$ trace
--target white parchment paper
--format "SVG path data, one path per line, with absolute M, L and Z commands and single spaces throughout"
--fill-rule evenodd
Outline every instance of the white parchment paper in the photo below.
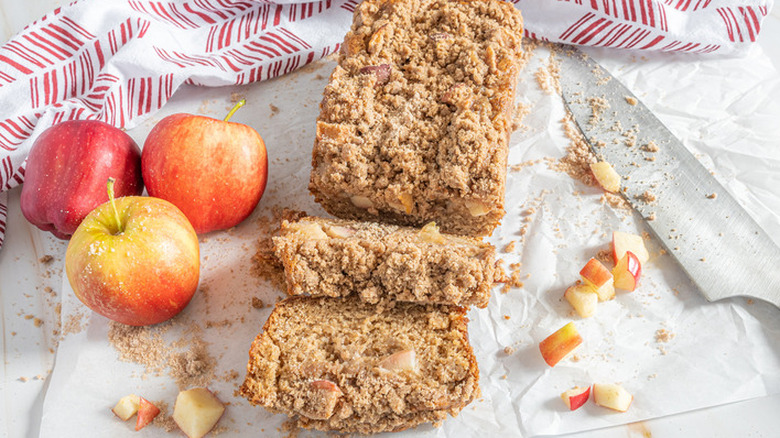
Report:
M 709 304 L 697 292 L 674 261 L 650 240 L 651 259 L 644 267 L 639 289 L 599 305 L 596 316 L 582 320 L 562 298 L 564 289 L 576 281 L 582 264 L 608 246 L 612 230 L 642 233 L 644 224 L 629 212 L 615 210 L 602 202 L 602 192 L 549 168 L 545 159 L 562 157 L 568 142 L 559 124 L 564 114 L 559 96 L 541 91 L 534 76 L 550 52 L 540 47 L 521 74 L 517 101 L 533 108 L 511 140 L 510 164 L 538 162 L 508 174 L 506 218 L 490 239 L 507 263 L 520 263 L 524 286 L 502 294 L 497 286 L 487 309 L 471 309 L 470 337 L 480 366 L 483 397 L 438 429 L 425 425 L 400 436 L 527 436 L 568 433 L 633 422 L 780 392 L 780 310 L 763 302 L 738 299 Z M 230 106 L 231 92 L 246 96 L 250 103 L 232 119 L 253 126 L 265 138 L 271 160 L 269 187 L 254 215 L 233 231 L 208 234 L 202 243 L 201 289 L 187 309 L 167 326 L 164 336 L 171 341 L 185 337 L 197 325 L 217 362 L 216 378 L 209 385 L 229 407 L 219 426 L 222 436 L 278 436 L 285 417 L 252 406 L 233 393 L 243 380 L 249 346 L 272 310 L 251 307 L 252 296 L 271 303 L 283 294 L 251 273 L 261 216 L 267 216 L 273 206 L 301 209 L 313 214 L 324 214 L 306 190 L 319 99 L 334 63 L 326 60 L 282 78 L 249 86 L 211 89 L 188 87 L 180 90 L 155 119 L 129 132 L 141 144 L 156 120 L 175 112 L 191 112 L 221 117 Z M 588 51 L 628 87 L 690 148 L 777 242 L 780 225 L 780 77 L 757 46 L 743 58 L 709 58 L 681 55 Z M 121 396 L 133 392 L 153 401 L 167 401 L 171 410 L 179 388 L 168 374 L 146 376 L 141 365 L 117 361 L 118 353 L 107 340 L 108 320 L 89 312 L 74 296 L 64 279 L 62 321 L 81 321 L 84 330 L 65 336 L 58 349 L 55 366 L 44 404 L 41 436 L 133 436 L 134 421 L 120 422 L 109 410 Z M 595 383 L 620 383 L 636 397 L 628 413 L 616 413 L 589 403 L 578 411 L 568 412 L 558 396 L 564 389 Z M 575 357 L 548 368 L 540 356 L 537 343 L 572 319 L 585 340 Z M 144 436 L 167 436 L 164 430 L 151 426 L 142 432 Z M 663 329 L 671 335 L 667 342 L 657 342 L 656 333 Z M 502 250 L 513 240 L 517 247 L 507 254 Z

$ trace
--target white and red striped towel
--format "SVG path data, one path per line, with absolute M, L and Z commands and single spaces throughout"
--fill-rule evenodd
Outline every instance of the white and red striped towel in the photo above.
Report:
M 99 119 L 120 127 L 131 128 L 163 106 L 181 83 L 212 86 L 248 83 L 279 76 L 336 51 L 350 23 L 357 0 L 328 0 L 306 3 L 283 0 L 272 2 L 213 0 L 191 0 L 176 2 L 137 0 L 114 2 L 83 0 L 56 10 L 35 22 L 0 47 L 0 247 L 6 233 L 7 191 L 23 182 L 26 155 L 36 135 L 53 124 L 69 119 Z M 756 41 L 763 20 L 774 2 L 770 0 L 512 0 L 524 13 L 527 36 L 547 41 L 631 49 L 707 53 L 734 53 Z

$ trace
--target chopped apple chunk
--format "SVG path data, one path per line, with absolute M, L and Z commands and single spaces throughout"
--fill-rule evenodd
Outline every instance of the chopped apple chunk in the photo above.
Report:
M 623 412 L 627 411 L 633 400 L 633 396 L 621 386 L 616 384 L 594 384 L 592 389 L 595 403 L 600 406 L 606 407 L 618 411 Z
M 147 400 L 142 397 L 140 397 L 137 420 L 135 428 L 136 432 L 140 430 L 150 423 L 160 413 L 160 409 L 156 406 Z
M 582 284 L 581 284 L 568 287 L 564 293 L 564 297 L 582 318 L 586 318 L 595 314 L 599 298 L 594 289 L 588 285 Z
M 641 264 L 637 256 L 632 251 L 626 251 L 624 256 L 622 257 L 613 270 L 614 282 L 615 287 L 623 290 L 632 291 L 636 289 L 642 270 Z
M 139 407 L 140 403 L 140 397 L 134 394 L 130 394 L 121 398 L 112 410 L 113 413 L 123 421 L 127 421 L 129 419 L 138 412 Z
M 644 240 L 641 236 L 633 234 L 618 231 L 614 231 L 612 238 L 612 247 L 613 259 L 616 265 L 628 250 L 636 255 L 641 264 L 643 264 L 649 260 L 649 254 L 644 244 Z
M 178 393 L 174 407 L 173 418 L 177 425 L 188 438 L 200 438 L 204 436 L 213 429 L 225 411 L 225 407 L 220 401 L 212 392 L 205 388 L 195 388 Z
M 568 408 L 572 411 L 577 409 L 583 405 L 589 398 L 591 390 L 590 386 L 582 388 L 583 387 L 575 387 L 566 391 L 561 394 L 562 399 Z
M 621 182 L 620 176 L 608 162 L 601 161 L 603 162 L 591 163 L 590 166 L 591 170 L 598 184 L 605 190 L 609 192 L 616 193 L 620 190 Z
M 550 366 L 555 366 L 561 360 L 571 353 L 574 349 L 580 345 L 583 341 L 574 324 L 570 322 L 540 342 L 539 347 L 541 353 L 546 363 Z
M 477 217 L 487 215 L 490 211 L 488 207 L 483 203 L 479 201 L 473 200 L 465 200 L 464 203 L 469 212 L 472 217 Z
M 360 195 L 356 195 L 349 197 L 352 204 L 359 208 L 369 209 L 374 207 L 373 203 L 368 197 Z
M 598 297 L 598 301 L 606 301 L 615 297 L 615 293 L 613 275 L 601 262 L 592 257 L 581 270 L 580 274 L 585 284 L 591 286 L 594 290 Z
M 328 234 L 323 230 L 322 226 L 318 224 L 313 222 L 303 221 L 298 222 L 292 223 L 288 227 L 293 230 L 293 231 L 313 240 L 321 240 L 328 239 Z

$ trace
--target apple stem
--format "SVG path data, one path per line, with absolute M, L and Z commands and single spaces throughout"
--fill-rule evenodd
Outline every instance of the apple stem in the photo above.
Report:
M 107 189 L 109 200 L 111 204 L 112 209 L 116 223 L 116 234 L 119 234 L 123 232 L 121 219 L 120 218 L 115 202 L 114 186 L 115 180 L 113 177 L 109 177 L 107 183 Z
M 246 100 L 247 99 L 243 98 L 238 102 L 237 102 L 235 106 L 231 109 L 224 119 L 225 122 L 229 121 L 229 120 L 234 114 L 237 110 L 246 104 Z

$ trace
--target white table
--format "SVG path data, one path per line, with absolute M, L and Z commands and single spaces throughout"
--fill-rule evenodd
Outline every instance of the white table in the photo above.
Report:
M 12 437 L 37 437 L 46 387 L 46 378 L 53 366 L 56 346 L 52 342 L 51 330 L 46 330 L 45 321 L 56 317 L 47 301 L 50 297 L 43 287 L 59 288 L 66 244 L 28 224 L 19 211 L 19 188 L 10 192 L 10 216 L 6 246 L 0 253 L 0 314 L 2 326 L 3 379 L 0 383 L 3 407 L 0 416 L 0 435 Z M 664 437 L 675 436 L 698 437 L 774 437 L 780 435 L 780 394 L 767 397 L 676 415 L 624 426 L 573 435 L 579 437 Z M 60 1 L 46 0 L 0 0 L 0 40 L 5 41 L 24 26 L 59 5 Z M 776 8 L 766 20 L 759 42 L 780 71 L 780 11 Z M 44 266 L 38 259 L 45 254 L 54 255 L 52 265 Z M 44 321 L 43 329 L 35 326 L 36 318 Z M 685 388 L 681 388 L 681 394 L 669 396 L 684 396 Z M 28 380 L 22 381 L 18 376 L 25 376 Z

